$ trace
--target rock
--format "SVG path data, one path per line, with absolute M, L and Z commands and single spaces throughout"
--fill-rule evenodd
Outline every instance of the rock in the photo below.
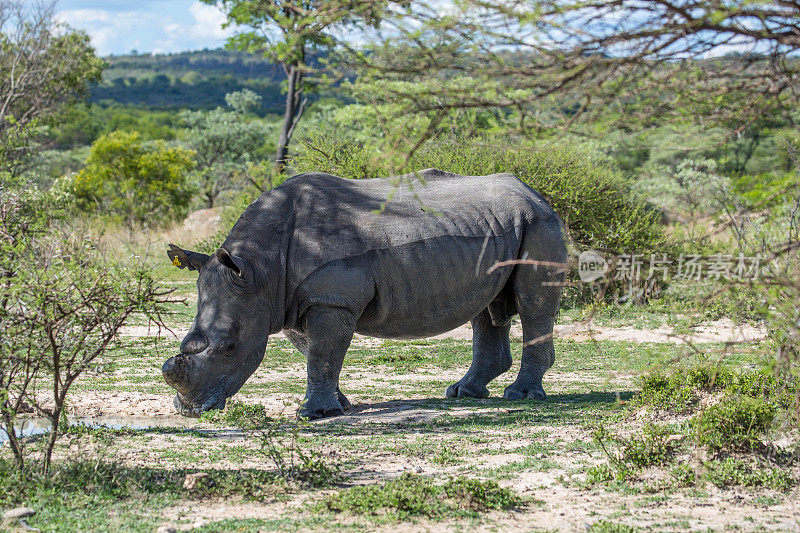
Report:
M 207 208 L 190 213 L 183 223 L 183 229 L 191 234 L 195 238 L 207 238 L 215 234 L 219 230 L 221 219 L 221 208 Z
M 6 511 L 3 515 L 4 520 L 19 520 L 32 517 L 36 514 L 36 510 L 26 507 L 19 507 Z
M 665 443 L 667 446 L 675 444 L 682 442 L 686 439 L 686 436 L 682 434 L 674 434 L 670 435 L 666 438 Z
M 164 525 L 157 528 L 156 533 L 177 533 L 177 529 L 175 527 L 167 525 Z
M 183 485 L 184 489 L 189 490 L 194 490 L 202 484 L 204 479 L 208 477 L 208 474 L 204 472 L 199 472 L 197 473 L 187 474 Z

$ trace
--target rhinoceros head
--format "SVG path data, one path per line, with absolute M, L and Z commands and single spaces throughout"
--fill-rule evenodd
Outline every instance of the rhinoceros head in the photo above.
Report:
M 254 270 L 248 261 L 222 248 L 211 256 L 186 250 L 171 245 L 168 254 L 174 266 L 199 271 L 197 314 L 190 330 L 180 345 L 180 354 L 167 360 L 162 367 L 164 380 L 178 391 L 173 402 L 178 412 L 187 416 L 198 416 L 204 411 L 224 408 L 227 399 L 237 392 L 263 360 L 269 331 L 258 305 L 258 283 L 254 276 Z

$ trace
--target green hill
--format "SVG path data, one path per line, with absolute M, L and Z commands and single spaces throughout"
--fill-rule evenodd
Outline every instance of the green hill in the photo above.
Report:
M 108 57 L 109 66 L 104 73 L 101 83 L 91 88 L 89 102 L 103 105 L 116 104 L 144 106 L 156 109 L 174 109 L 178 108 L 209 109 L 225 104 L 224 97 L 226 93 L 248 88 L 262 96 L 262 113 L 282 112 L 284 97 L 281 92 L 282 71 L 280 67 L 254 55 L 219 49 L 156 55 L 134 54 Z

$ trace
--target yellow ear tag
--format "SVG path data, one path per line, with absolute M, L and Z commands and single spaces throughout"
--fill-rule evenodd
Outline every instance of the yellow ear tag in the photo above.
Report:
M 178 257 L 177 256 L 173 258 L 172 265 L 177 267 L 181 267 L 181 263 Z

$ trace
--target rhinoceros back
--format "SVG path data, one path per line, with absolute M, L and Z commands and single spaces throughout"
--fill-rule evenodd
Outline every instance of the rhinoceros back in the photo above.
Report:
M 426 317 L 417 316 L 420 310 L 441 324 L 441 332 L 454 327 L 471 317 L 455 316 L 449 319 L 438 315 L 439 300 L 449 299 L 448 309 L 459 308 L 452 301 L 463 297 L 466 315 L 473 312 L 472 308 L 486 303 L 470 304 L 492 297 L 506 281 L 511 269 L 500 270 L 488 277 L 485 271 L 497 261 L 517 258 L 524 230 L 539 219 L 556 217 L 550 207 L 537 193 L 509 174 L 482 176 L 461 176 L 430 169 L 406 176 L 401 181 L 381 179 L 348 180 L 322 173 L 301 174 L 288 180 L 273 192 L 291 200 L 292 212 L 284 215 L 289 234 L 286 255 L 286 287 L 287 309 L 298 309 L 292 300 L 308 277 L 329 263 L 368 256 L 374 262 L 376 295 L 371 319 L 365 318 L 362 331 L 380 336 L 417 336 L 432 333 L 428 331 L 413 331 L 415 324 L 424 323 Z M 412 180 L 422 177 L 426 183 Z

